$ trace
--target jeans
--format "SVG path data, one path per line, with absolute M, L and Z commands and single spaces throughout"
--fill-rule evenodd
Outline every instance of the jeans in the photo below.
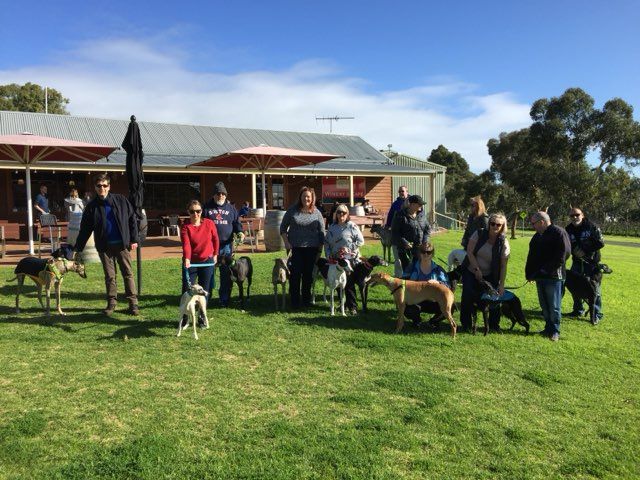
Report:
M 230 299 L 232 287 L 232 283 L 228 278 L 224 278 L 220 275 L 220 281 L 219 290 L 218 290 L 220 302 L 222 306 L 227 306 Z M 231 255 L 233 252 L 232 245 L 234 244 L 230 243 L 220 248 L 219 253 L 220 256 L 225 255 Z M 210 287 L 213 288 L 213 285 Z
M 595 273 L 595 268 L 591 265 L 585 262 L 579 261 L 581 262 L 572 262 L 571 271 L 590 277 Z M 602 319 L 603 315 L 602 310 L 601 287 L 601 281 L 596 284 L 596 296 L 594 305 L 596 318 Z M 573 312 L 579 313 L 581 315 L 585 312 L 585 308 L 581 299 L 573 296 Z
M 394 245 L 391 246 L 393 247 L 391 247 L 394 259 L 394 277 L 399 278 L 401 278 L 403 274 L 403 268 L 398 251 L 398 247 Z
M 194 284 L 197 277 L 197 282 L 208 294 L 208 298 L 210 297 L 211 283 L 214 273 L 214 266 L 200 267 L 191 267 L 188 269 L 182 269 L 182 294 L 188 290 L 187 279 L 187 275 L 189 280 L 190 284 Z M 213 263 L 213 258 L 210 258 L 200 263 Z
M 482 293 L 481 287 L 474 274 L 466 268 L 463 271 L 462 281 L 463 283 L 460 312 L 460 321 L 464 329 L 472 329 L 472 316 L 474 313 L 474 303 L 482 308 L 486 302 L 480 300 Z M 499 302 L 491 302 L 489 306 L 489 330 L 498 330 L 501 314 Z M 490 283 L 496 288 L 498 287 L 492 283 L 489 276 L 483 278 Z
M 290 283 L 289 287 L 291 304 L 292 308 L 307 307 L 311 305 L 311 289 L 313 281 L 313 270 L 319 251 L 319 247 L 293 247 L 290 262 Z
M 541 279 L 536 281 L 538 296 L 545 323 L 544 333 L 549 335 L 560 334 L 561 306 L 563 281 L 559 279 Z

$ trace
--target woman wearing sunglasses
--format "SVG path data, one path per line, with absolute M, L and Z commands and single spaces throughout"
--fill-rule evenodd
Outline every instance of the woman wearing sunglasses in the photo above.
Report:
M 510 246 L 505 234 L 506 228 L 506 217 L 502 214 L 492 214 L 489 218 L 488 229 L 481 229 L 472 234 L 469 240 L 467 248 L 467 256 L 464 265 L 462 280 L 463 284 L 460 318 L 463 330 L 470 330 L 472 325 L 473 304 L 479 304 L 482 293 L 479 282 L 484 279 L 496 288 L 500 296 L 504 295 L 504 286 L 507 270 L 507 265 L 510 253 Z M 499 303 L 493 302 L 489 315 L 489 330 L 499 332 L 500 311 Z
M 333 218 L 333 222 L 330 226 L 326 234 L 324 244 L 326 257 L 335 259 L 346 258 L 350 260 L 352 267 L 360 261 L 360 256 L 359 247 L 364 245 L 364 238 L 358 226 L 351 222 L 348 207 L 344 204 L 339 204 L 336 209 Z M 345 306 L 352 316 L 357 314 L 357 307 L 354 276 L 349 274 L 345 290 Z
M 202 204 L 197 200 L 191 200 L 188 205 L 189 220 L 185 222 L 181 230 L 181 237 L 183 253 L 182 293 L 188 290 L 187 277 L 191 284 L 196 283 L 203 287 L 205 291 L 209 292 L 215 264 L 219 250 L 219 239 L 214 222 L 206 218 L 202 218 Z M 207 266 L 196 266 L 202 264 Z
M 420 246 L 418 250 L 418 255 L 403 273 L 403 278 L 416 281 L 424 281 L 435 280 L 451 289 L 448 277 L 445 271 L 433 260 L 435 252 L 434 246 L 429 242 Z M 440 313 L 440 308 L 437 302 L 425 301 L 417 305 L 407 305 L 405 309 L 405 316 L 413 321 L 414 326 L 419 326 L 421 319 L 420 314 L 424 312 L 436 315 Z

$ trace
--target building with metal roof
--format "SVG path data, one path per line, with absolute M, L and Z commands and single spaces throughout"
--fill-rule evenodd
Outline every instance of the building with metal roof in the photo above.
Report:
M 344 156 L 314 166 L 289 169 L 273 169 L 268 172 L 268 208 L 284 208 L 297 198 L 297 192 L 303 184 L 314 187 L 327 204 L 333 200 L 357 203 L 366 195 L 381 213 L 388 209 L 400 184 L 409 184 L 411 193 L 419 193 L 428 201 L 434 219 L 436 209 L 444 211 L 444 167 L 403 155 L 391 159 L 357 136 L 254 129 L 217 127 L 139 121 L 145 157 L 144 168 L 150 214 L 183 211 L 186 198 L 196 196 L 204 200 L 210 197 L 214 183 L 223 180 L 235 201 L 249 200 L 255 207 L 260 196 L 256 193 L 260 186 L 256 178 L 257 170 L 204 167 L 193 167 L 189 165 L 229 151 L 263 144 L 335 154 Z M 120 146 L 130 121 L 65 115 L 0 111 L 0 136 L 26 132 L 40 135 L 107 145 Z M 82 190 L 93 191 L 87 173 L 111 170 L 116 176 L 115 191 L 127 192 L 126 179 L 121 173 L 125 171 L 125 152 L 121 150 L 94 164 L 49 164 L 38 166 L 32 183 L 51 183 L 53 204 L 60 203 L 71 184 Z M 6 185 L 7 199 L 0 204 L 0 219 L 19 220 L 21 211 L 26 207 L 20 199 L 24 183 L 19 167 L 0 157 L 0 185 Z M 335 197 L 336 189 L 343 188 L 341 196 Z M 329 191 L 333 192 L 333 196 L 324 195 Z

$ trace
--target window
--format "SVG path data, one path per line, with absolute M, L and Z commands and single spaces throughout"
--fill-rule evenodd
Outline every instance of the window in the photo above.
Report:
M 145 191 L 144 206 L 148 209 L 169 210 L 184 209 L 188 202 L 193 199 L 200 199 L 201 194 L 200 175 L 145 174 Z

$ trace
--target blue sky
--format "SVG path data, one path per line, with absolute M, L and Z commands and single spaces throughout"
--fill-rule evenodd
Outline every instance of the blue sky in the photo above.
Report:
M 73 114 L 125 119 L 134 112 L 139 119 L 228 126 L 328 132 L 328 125 L 315 121 L 316 116 L 355 116 L 334 124 L 334 133 L 357 134 L 379 149 L 391 143 L 396 150 L 422 157 L 441 144 L 462 153 L 476 172 L 490 165 L 485 142 L 499 133 L 527 126 L 529 105 L 538 98 L 560 95 L 567 87 L 580 86 L 594 97 L 598 106 L 618 96 L 640 109 L 640 3 L 633 1 L 519 1 L 397 2 L 368 1 L 170 2 L 75 1 L 14 3 L 1 0 L 0 9 L 29 20 L 4 21 L 0 37 L 0 83 L 31 81 L 59 89 L 72 100 L 69 109 Z

